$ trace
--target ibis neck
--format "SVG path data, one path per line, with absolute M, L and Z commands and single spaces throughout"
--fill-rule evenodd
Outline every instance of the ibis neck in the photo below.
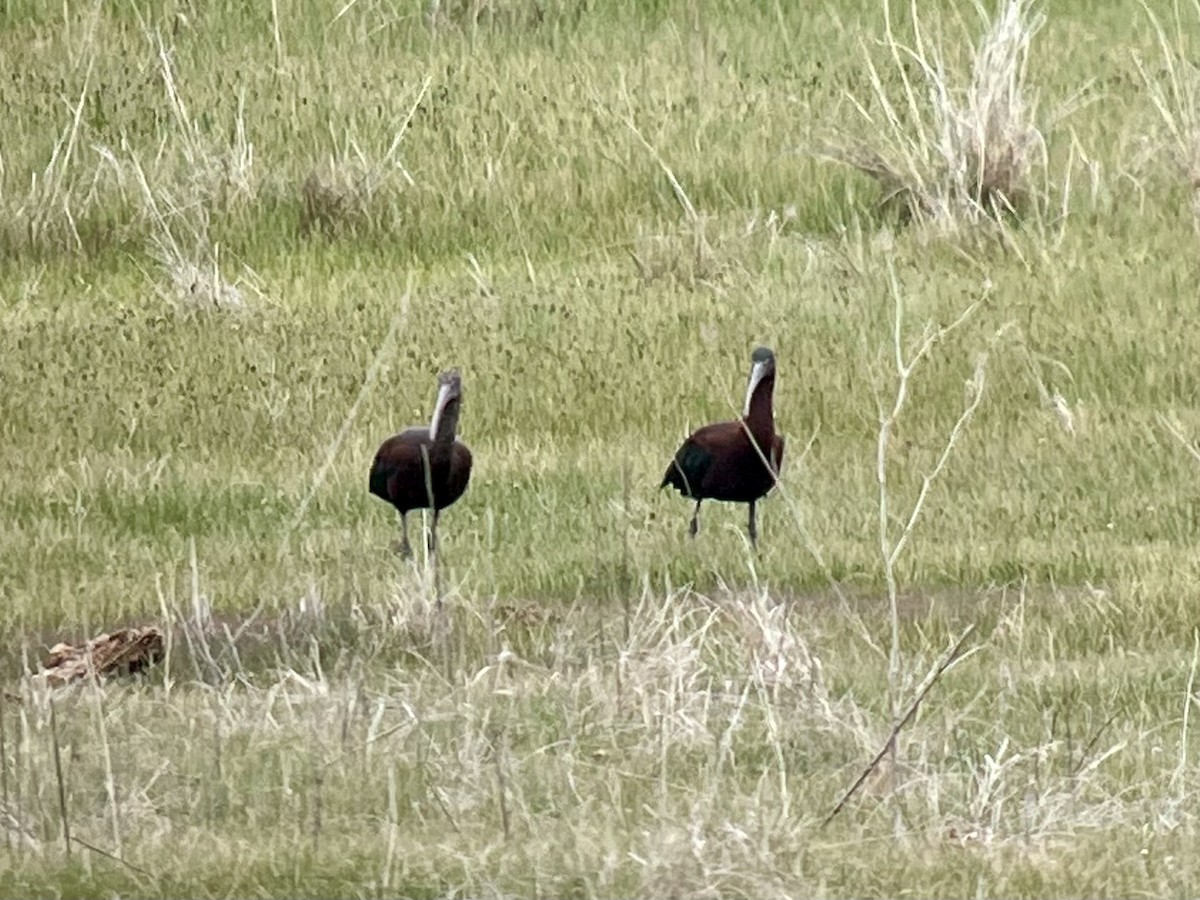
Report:
M 454 400 L 443 403 L 439 403 L 430 424 L 430 437 L 434 442 L 443 443 L 451 443 L 456 439 L 457 425 L 459 413 L 459 403 Z
M 770 442 L 774 435 L 773 406 L 773 391 L 775 380 L 774 373 L 762 379 L 756 387 L 751 397 L 747 413 L 744 418 L 745 422 L 751 433 L 759 443 Z

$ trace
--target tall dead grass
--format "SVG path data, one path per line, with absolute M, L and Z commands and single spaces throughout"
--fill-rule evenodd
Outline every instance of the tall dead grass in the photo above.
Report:
M 1037 98 L 1028 71 L 1029 48 L 1046 19 L 1031 0 L 1002 0 L 994 14 L 975 2 L 983 35 L 970 50 L 965 73 L 950 64 L 956 54 L 944 35 L 929 36 L 922 23 L 917 1 L 909 7 L 913 38 L 910 46 L 896 34 L 890 2 L 885 1 L 884 59 L 880 62 L 864 44 L 863 55 L 871 89 L 867 95 L 848 98 L 871 133 L 869 139 L 841 138 L 825 149 L 824 156 L 870 175 L 883 188 L 883 205 L 896 205 L 905 217 L 930 223 L 947 232 L 959 232 L 1021 210 L 1034 197 L 1036 172 L 1047 165 L 1045 139 L 1037 123 Z
M 214 621 L 198 575 L 181 603 L 164 600 L 163 623 L 174 638 L 164 679 L 139 685 L 49 687 L 36 678 L 23 677 L 0 709 L 10 742 L 0 823 L 16 850 L 4 867 L 53 863 L 65 847 L 89 860 L 115 859 L 153 879 L 211 869 L 215 857 L 296 854 L 327 860 L 353 835 L 399 880 L 410 870 L 394 860 L 415 853 L 465 893 L 503 883 L 508 894 L 530 876 L 552 885 L 579 872 L 603 870 L 635 893 L 737 893 L 779 897 L 813 888 L 791 866 L 796 854 L 837 839 L 820 832 L 820 816 L 859 754 L 878 745 L 887 726 L 873 721 L 877 699 L 858 695 L 819 658 L 831 635 L 761 588 L 709 597 L 686 591 L 644 595 L 628 610 L 627 635 L 612 640 L 572 616 L 538 628 L 550 654 L 522 655 L 515 621 L 496 626 L 460 597 L 447 602 L 454 638 L 439 649 L 421 640 L 430 606 L 418 587 L 345 615 L 332 612 L 315 588 L 280 617 Z M 902 736 L 903 770 L 874 780 L 845 818 L 850 835 L 869 836 L 885 809 L 899 809 L 914 846 L 969 845 L 1000 860 L 1006 846 L 1036 853 L 1085 830 L 1129 827 L 1152 805 L 1166 817 L 1145 827 L 1157 834 L 1191 819 L 1170 797 L 1115 784 L 1111 769 L 1139 747 L 1128 727 L 1091 723 L 1073 743 L 1058 732 L 1019 741 L 988 721 L 992 692 L 954 689 L 955 702 L 914 722 Z M 1015 607 L 1004 617 L 995 655 L 1021 637 L 1022 617 Z M 245 844 L 266 820 L 281 825 L 257 851 Z M 807 878 L 834 870 L 813 859 Z M 55 774 L 54 755 L 71 760 Z M 914 662 L 932 662 L 932 645 Z
M 1134 53 L 1134 60 L 1158 118 L 1162 131 L 1157 140 L 1158 147 L 1164 148 L 1173 166 L 1185 180 L 1191 195 L 1191 206 L 1195 228 L 1200 234 L 1200 69 L 1186 45 L 1186 36 L 1200 30 L 1200 0 L 1192 0 L 1190 17 L 1185 14 L 1178 3 L 1173 5 L 1173 34 L 1169 31 L 1144 1 L 1142 6 L 1153 27 L 1157 40 L 1161 63 L 1156 73 L 1149 68 L 1139 54 Z

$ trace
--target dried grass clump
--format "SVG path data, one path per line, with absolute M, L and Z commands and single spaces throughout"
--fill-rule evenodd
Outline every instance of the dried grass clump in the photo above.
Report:
M 167 300 L 181 310 L 242 310 L 246 308 L 246 302 L 239 286 L 227 280 L 222 273 L 218 253 L 215 249 L 197 251 L 196 255 L 186 255 L 180 252 L 179 246 L 155 239 L 156 257 L 169 282 L 169 289 L 161 291 Z M 195 261 L 203 255 L 203 262 Z
M 1032 196 L 1031 179 L 1036 168 L 1045 166 L 1045 143 L 1035 120 L 1036 102 L 1027 77 L 1029 45 L 1046 17 L 1033 9 L 1034 0 L 1005 0 L 993 17 L 976 2 L 985 33 L 971 54 L 969 78 L 962 84 L 948 68 L 941 43 L 925 40 L 915 1 L 912 6 L 914 46 L 904 45 L 893 32 L 889 4 L 885 0 L 886 44 L 895 78 L 886 78 L 868 52 L 865 59 L 872 90 L 867 99 L 850 98 L 873 134 L 871 141 L 857 140 L 827 148 L 824 155 L 871 175 L 884 189 L 884 204 L 898 204 L 904 217 L 935 223 L 951 232 L 999 218 L 1003 213 L 1019 211 Z M 921 84 L 909 72 L 915 66 Z
M 374 183 L 370 172 L 363 167 L 351 164 L 338 165 L 331 160 L 314 168 L 303 182 L 301 193 L 300 232 L 306 235 L 317 229 L 326 236 L 333 236 L 354 229 L 367 220 L 378 191 L 378 185 Z
M 152 187 L 146 172 L 137 157 L 130 157 L 127 167 L 138 185 L 143 216 L 151 225 L 150 252 L 166 282 L 160 277 L 149 276 L 163 299 L 179 311 L 244 310 L 247 305 L 241 288 L 223 274 L 219 246 L 210 239 L 210 209 L 203 203 L 183 201 L 167 189 Z
M 328 237 L 382 219 L 392 204 L 396 193 L 394 183 L 397 175 L 409 186 L 415 186 L 415 182 L 399 158 L 399 150 L 406 131 L 430 86 L 431 78 L 426 75 L 416 91 L 412 102 L 399 122 L 389 145 L 381 152 L 367 152 L 351 135 L 347 135 L 336 153 L 316 165 L 306 177 L 300 189 L 301 208 L 299 224 L 301 233 L 306 235 L 317 229 Z
M 164 88 L 178 127 L 177 142 L 182 179 L 186 183 L 190 200 L 210 208 L 223 210 L 249 206 L 257 200 L 260 180 L 255 163 L 254 145 L 249 138 L 245 115 L 245 95 L 239 93 L 232 141 L 211 138 L 192 118 L 179 88 L 172 64 L 173 48 L 168 48 L 160 35 L 154 34 L 150 39 L 157 49 Z
M 525 28 L 535 28 L 550 19 L 566 17 L 578 18 L 591 9 L 591 0 L 429 0 L 426 12 L 427 21 L 432 28 L 449 25 L 461 27 L 476 27 L 484 25 Z
M 796 216 L 795 208 L 789 205 L 781 211 L 771 209 L 764 217 L 756 213 L 745 220 L 730 221 L 695 212 L 678 226 L 668 231 L 649 233 L 639 230 L 628 252 L 643 283 L 663 281 L 673 282 L 694 290 L 700 287 L 717 288 L 732 276 L 760 271 L 777 251 L 780 238 L 788 232 Z
M 168 283 L 153 279 L 162 298 L 179 311 L 244 310 L 247 306 L 242 290 L 223 273 L 219 247 L 210 240 L 207 210 L 202 204 L 184 208 L 165 190 L 155 192 L 150 186 L 143 171 L 134 160 L 134 165 L 142 191 L 146 214 L 154 226 L 154 232 L 150 240 L 151 253 Z
M 1162 59 L 1161 78 L 1150 72 L 1135 51 L 1134 59 L 1165 133 L 1162 139 L 1174 165 L 1187 182 L 1191 192 L 1193 218 L 1196 229 L 1200 233 L 1200 66 L 1192 60 L 1187 50 L 1185 35 L 1195 33 L 1200 27 L 1200 0 L 1193 0 L 1192 7 L 1196 21 L 1185 28 L 1179 5 L 1174 6 L 1174 34 L 1169 36 L 1154 13 L 1143 2 L 1143 7 L 1155 30 Z

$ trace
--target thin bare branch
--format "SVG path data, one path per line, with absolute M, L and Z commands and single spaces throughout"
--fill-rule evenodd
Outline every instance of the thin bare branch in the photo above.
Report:
M 926 696 L 941 677 L 955 662 L 959 657 L 966 639 L 975 631 L 976 626 L 972 623 L 964 631 L 935 668 L 929 673 L 903 715 L 893 725 L 883 745 L 857 778 L 822 822 L 821 828 L 827 826 L 841 811 L 879 764 L 893 745 L 899 733 L 915 715 Z

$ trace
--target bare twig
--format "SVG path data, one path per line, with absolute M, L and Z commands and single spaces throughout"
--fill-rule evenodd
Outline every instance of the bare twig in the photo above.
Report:
M 1099 726 L 1081 750 L 1079 758 L 1073 767 L 1071 773 L 1072 777 L 1077 776 L 1083 769 L 1091 752 L 1095 747 L 1100 738 L 1116 718 L 1117 714 L 1113 713 Z
M 633 115 L 631 111 L 620 117 L 622 121 L 648 153 L 663 172 L 688 220 L 691 224 L 696 225 L 700 218 L 698 212 L 671 168 L 651 142 L 645 137 L 634 121 Z M 622 95 L 626 98 L 627 104 L 632 110 L 632 103 L 629 98 L 628 90 L 624 82 L 624 72 L 621 76 Z
M 64 844 L 67 859 L 71 857 L 71 840 L 65 783 L 62 765 L 56 714 L 56 709 L 53 699 L 49 700 L 52 747 Z
M 154 874 L 126 860 L 118 855 L 103 849 L 77 837 L 71 837 L 70 842 L 80 846 L 92 852 L 123 865 L 133 871 L 152 879 L 156 878 Z
M 1182 425 L 1176 420 L 1169 419 L 1160 413 L 1156 417 L 1161 425 L 1180 443 L 1197 462 L 1200 462 L 1200 452 L 1183 430 Z
M 1184 798 L 1184 778 L 1186 774 L 1188 763 L 1188 755 L 1190 712 L 1195 699 L 1195 682 L 1198 665 L 1200 665 L 1200 629 L 1193 629 L 1193 655 L 1186 686 L 1183 706 L 1180 743 L 1180 756 L 1178 764 L 1171 780 L 1173 787 L 1178 786 L 1180 790 L 1180 803 Z
M 407 320 L 413 281 L 413 277 L 410 271 L 407 287 L 384 339 L 369 367 L 359 392 L 342 422 L 337 433 L 326 449 L 326 458 L 311 479 L 308 491 L 299 505 L 281 540 L 277 557 L 282 558 L 287 548 L 292 534 L 302 521 L 310 504 L 323 483 L 343 442 L 348 435 L 360 408 L 381 373 L 384 361 L 400 328 Z
M 893 260 L 889 256 L 887 263 L 890 290 L 894 305 L 892 342 L 897 381 L 892 409 L 885 413 L 881 407 L 876 456 L 876 477 L 878 488 L 878 539 L 888 598 L 891 636 L 888 669 L 889 710 L 894 724 L 897 720 L 899 701 L 900 640 L 899 594 L 895 567 L 921 515 L 931 487 L 943 470 L 954 448 L 982 400 L 986 377 L 987 353 L 979 354 L 973 377 L 968 383 L 964 408 L 954 425 L 932 470 L 923 477 L 921 489 L 898 537 L 893 540 L 889 526 L 891 515 L 887 460 L 893 430 L 905 407 L 909 394 L 910 381 L 916 368 L 938 342 L 961 327 L 979 308 L 986 298 L 990 285 L 985 286 L 985 296 L 971 304 L 949 325 L 935 329 L 929 323 L 925 326 L 923 338 L 913 353 L 906 359 L 903 334 L 904 298 L 896 273 Z
M 97 725 L 105 769 L 105 786 L 110 812 L 115 852 L 119 858 L 122 852 L 121 829 L 115 779 L 102 695 L 99 682 L 99 673 L 93 657 L 92 644 L 85 644 L 92 696 L 94 701 Z
M 395 773 L 394 765 L 389 765 L 387 771 L 387 829 L 388 835 L 384 861 L 380 879 L 381 885 L 386 892 L 391 886 L 391 875 L 394 864 L 397 840 L 398 827 L 398 806 Z
M 316 859 L 319 855 L 322 826 L 322 790 L 324 782 L 324 774 L 323 767 L 317 763 L 315 754 L 310 759 L 314 791 L 312 815 L 313 815 L 311 840 L 313 858 Z
M 899 733 L 915 715 L 921 703 L 937 681 L 960 656 L 961 650 L 966 640 L 975 630 L 976 626 L 972 624 L 966 628 L 935 669 L 930 672 L 902 717 L 896 721 L 883 745 L 851 786 L 846 791 L 833 809 L 822 822 L 821 827 L 827 826 L 840 812 L 876 768 L 894 744 Z
M 510 815 L 508 807 L 506 777 L 503 758 L 505 754 L 506 740 L 505 733 L 501 730 L 492 740 L 493 750 L 493 759 L 496 767 L 497 779 L 497 792 L 503 832 L 506 841 L 511 840 L 511 828 Z
M 6 724 L 7 712 L 6 705 L 7 699 L 5 691 L 0 690 L 0 806 L 7 811 L 10 807 L 9 802 L 9 789 Z M 5 828 L 5 839 L 6 847 L 11 851 L 13 846 L 11 829 Z

